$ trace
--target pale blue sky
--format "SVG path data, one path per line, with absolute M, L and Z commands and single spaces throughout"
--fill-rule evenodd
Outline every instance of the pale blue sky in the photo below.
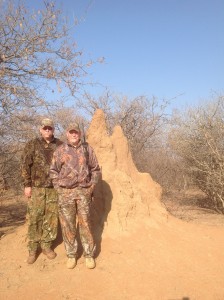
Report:
M 101 56 L 105 57 L 105 63 L 94 67 L 91 71 L 93 80 L 97 81 L 108 87 L 111 91 L 132 97 L 143 95 L 169 99 L 181 94 L 173 103 L 179 108 L 187 103 L 191 103 L 210 98 L 212 92 L 224 93 L 224 0 L 218 0 L 112 0 L 91 0 L 57 0 L 58 5 L 63 7 L 64 11 L 71 19 L 77 17 L 81 20 L 80 24 L 75 28 L 74 37 L 80 48 L 84 50 L 86 54 L 94 59 Z M 97 95 L 101 91 L 93 87 L 88 90 Z

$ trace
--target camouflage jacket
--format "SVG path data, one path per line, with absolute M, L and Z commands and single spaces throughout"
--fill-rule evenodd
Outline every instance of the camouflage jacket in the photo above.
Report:
M 85 149 L 81 142 L 80 142 L 78 146 L 76 147 L 66 143 L 58 147 L 54 153 L 52 163 L 50 169 L 50 177 L 52 178 L 53 184 L 55 188 L 62 187 L 66 188 L 83 187 L 88 187 L 92 185 L 97 183 L 101 175 L 101 171 L 95 154 L 93 148 L 87 144 L 88 156 L 85 153 Z
M 57 147 L 63 143 L 59 139 L 55 138 L 48 144 L 44 139 L 40 137 L 30 141 L 26 145 L 22 157 L 21 172 L 22 170 L 22 179 L 25 187 L 53 187 L 53 185 L 49 175 L 49 170 L 53 155 L 53 153 Z

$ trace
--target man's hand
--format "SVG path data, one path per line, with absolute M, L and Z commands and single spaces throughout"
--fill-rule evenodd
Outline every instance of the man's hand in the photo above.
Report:
M 26 197 L 30 198 L 32 193 L 32 188 L 30 187 L 25 187 L 24 192 L 24 193 Z

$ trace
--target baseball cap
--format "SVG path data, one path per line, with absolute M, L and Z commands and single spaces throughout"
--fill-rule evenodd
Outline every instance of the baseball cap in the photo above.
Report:
M 80 132 L 80 128 L 78 123 L 72 123 L 70 124 L 69 124 L 66 130 L 69 131 L 74 130 L 78 132 Z
M 54 128 L 54 124 L 52 120 L 48 118 L 46 118 L 42 120 L 41 122 L 41 126 L 43 129 L 46 125 L 47 126 Z

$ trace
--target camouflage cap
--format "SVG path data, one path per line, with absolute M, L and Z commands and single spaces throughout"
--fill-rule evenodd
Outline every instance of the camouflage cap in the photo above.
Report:
M 52 120 L 48 118 L 46 118 L 42 120 L 41 122 L 41 126 L 43 129 L 46 125 L 47 126 L 54 128 L 54 124 Z
M 78 132 L 80 132 L 81 131 L 78 123 L 72 123 L 68 125 L 66 130 L 69 131 L 74 130 Z

